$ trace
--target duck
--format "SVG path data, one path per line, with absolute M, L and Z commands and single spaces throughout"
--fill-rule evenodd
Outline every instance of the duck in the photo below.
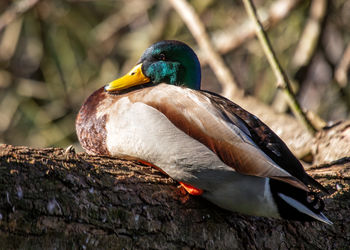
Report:
M 201 70 L 200 63 L 194 51 L 185 43 L 174 40 L 165 40 L 154 43 L 147 48 L 136 64 L 128 73 L 100 88 L 90 95 L 83 104 L 76 118 L 76 133 L 81 145 L 88 154 L 105 155 L 137 160 L 145 164 L 155 167 L 181 184 L 189 194 L 203 197 L 223 209 L 248 215 L 302 221 L 318 221 L 331 225 L 331 221 L 323 214 L 324 202 L 310 187 L 316 188 L 327 193 L 327 189 L 305 172 L 302 165 L 285 144 L 271 129 L 258 118 L 230 100 L 217 94 L 201 89 Z

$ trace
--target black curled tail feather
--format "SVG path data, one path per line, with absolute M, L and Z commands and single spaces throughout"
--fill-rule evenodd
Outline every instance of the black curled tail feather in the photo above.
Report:
M 307 195 L 307 201 L 313 209 L 312 211 L 316 213 L 320 213 L 324 210 L 325 206 L 324 201 L 319 197 L 318 196 L 315 192 L 308 192 Z
M 312 192 L 308 192 L 304 190 L 300 189 L 282 181 L 278 180 L 270 179 L 270 186 L 272 195 L 277 205 L 278 211 L 281 217 L 285 219 L 301 221 L 313 221 L 318 220 L 328 224 L 333 224 L 321 213 L 324 209 L 325 205 L 323 201 L 316 193 Z

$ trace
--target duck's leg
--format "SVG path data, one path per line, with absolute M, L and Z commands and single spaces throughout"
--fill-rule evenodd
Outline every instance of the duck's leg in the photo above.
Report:
M 204 190 L 198 189 L 188 184 L 182 183 L 184 182 L 179 182 L 180 184 L 189 194 L 194 195 L 200 195 L 204 192 L 202 191 Z
M 200 195 L 204 192 L 202 191 L 204 190 L 198 189 L 188 184 L 182 183 L 184 182 L 179 182 L 180 184 L 189 194 L 194 195 Z M 142 160 L 137 160 L 141 163 L 145 165 L 150 166 L 154 168 L 167 175 L 168 174 L 161 169 L 153 164 Z

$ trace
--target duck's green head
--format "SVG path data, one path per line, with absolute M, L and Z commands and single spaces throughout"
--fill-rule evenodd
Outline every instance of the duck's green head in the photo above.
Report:
M 156 84 L 161 83 L 168 83 L 168 84 L 184 86 L 194 89 L 200 89 L 201 74 L 200 65 L 197 57 L 193 50 L 184 43 L 177 41 L 168 40 L 155 43 L 148 48 L 141 57 L 138 64 L 129 72 L 124 76 L 106 85 L 105 89 L 108 91 L 123 90 L 134 86 L 148 83 L 152 83 Z

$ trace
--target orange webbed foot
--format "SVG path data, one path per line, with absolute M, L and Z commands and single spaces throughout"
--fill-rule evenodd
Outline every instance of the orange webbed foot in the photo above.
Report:
M 196 188 L 188 184 L 182 183 L 184 182 L 179 182 L 180 184 L 189 194 L 199 196 L 197 195 L 201 195 L 203 192 L 203 190 L 199 189 Z

